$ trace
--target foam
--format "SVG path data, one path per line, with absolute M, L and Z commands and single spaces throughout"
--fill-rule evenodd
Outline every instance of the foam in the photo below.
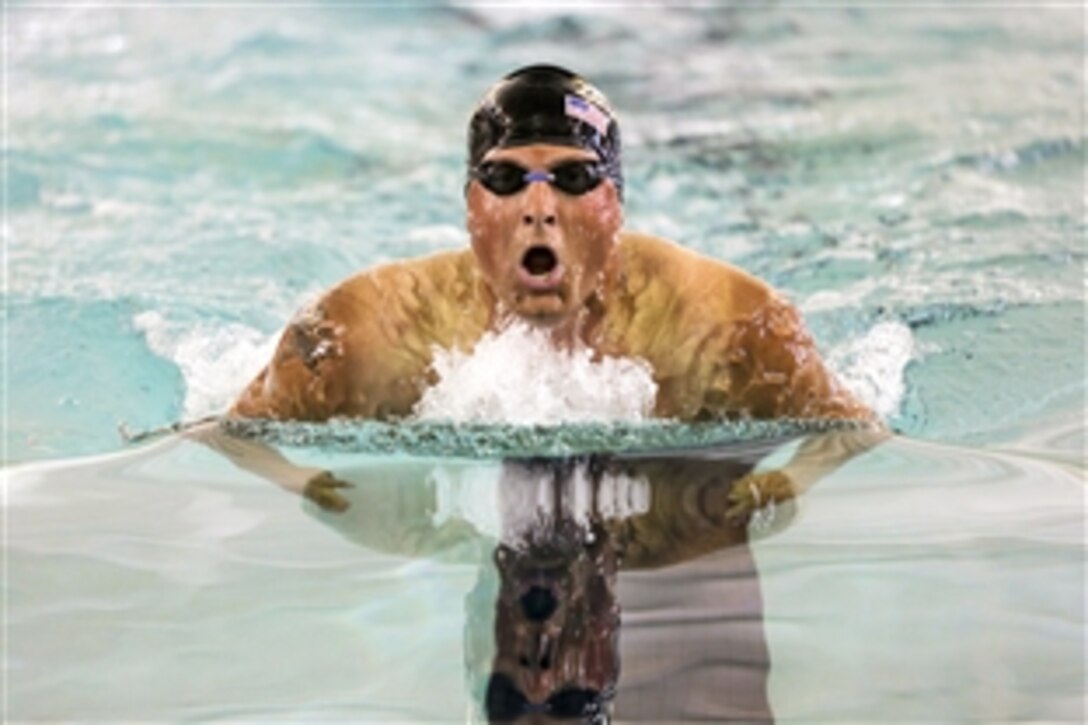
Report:
M 470 354 L 455 350 L 435 350 L 434 368 L 439 382 L 426 390 L 413 412 L 412 420 L 460 423 L 501 423 L 524 426 L 599 423 L 634 423 L 650 420 L 657 390 L 649 364 L 638 359 L 604 357 L 597 360 L 589 348 L 556 349 L 545 332 L 515 321 L 502 330 L 485 334 Z M 156 310 L 136 314 L 132 323 L 145 335 L 150 350 L 178 366 L 186 385 L 182 418 L 193 419 L 222 412 L 272 357 L 280 332 L 268 335 L 240 323 L 186 325 L 168 320 Z M 899 321 L 880 322 L 859 337 L 844 342 L 828 354 L 828 364 L 847 388 L 884 418 L 897 414 L 906 391 L 905 370 L 918 351 L 910 328 Z
M 918 350 L 910 327 L 900 321 L 884 321 L 876 324 L 861 336 L 847 341 L 830 352 L 826 361 L 842 383 L 855 395 L 870 407 L 882 418 L 888 418 L 898 413 L 906 391 L 905 371 L 910 362 L 916 357 Z
M 220 326 L 204 323 L 188 326 L 169 321 L 156 311 L 148 311 L 136 315 L 133 320 L 134 326 L 144 334 L 151 351 L 177 365 L 183 375 L 186 387 L 183 408 L 183 419 L 192 419 L 222 412 L 271 358 L 280 332 L 267 336 L 252 328 L 238 323 L 228 323 Z
M 657 391 L 649 364 L 640 360 L 606 357 L 595 360 L 591 351 L 582 345 L 570 350 L 557 350 L 544 331 L 535 329 L 523 322 L 513 322 L 503 330 L 486 334 L 470 354 L 457 351 L 436 350 L 434 364 L 439 381 L 426 391 L 413 412 L 417 420 L 443 420 L 457 422 L 503 422 L 524 425 L 551 425 L 576 422 L 640 421 L 650 417 Z

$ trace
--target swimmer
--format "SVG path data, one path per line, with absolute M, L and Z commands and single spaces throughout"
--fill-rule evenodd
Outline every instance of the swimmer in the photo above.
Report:
M 640 358 L 650 364 L 658 389 L 653 413 L 658 417 L 687 421 L 755 417 L 876 419 L 873 413 L 843 388 L 826 368 L 796 308 L 766 284 L 735 267 L 652 236 L 623 229 L 623 182 L 619 125 L 604 95 L 582 78 L 559 67 L 538 65 L 511 72 L 488 92 L 470 119 L 465 193 L 470 248 L 391 264 L 361 272 L 329 290 L 290 321 L 271 360 L 229 410 L 233 417 L 317 421 L 338 417 L 396 419 L 409 416 L 426 388 L 436 382 L 432 365 L 436 349 L 471 350 L 484 334 L 518 320 L 548 331 L 556 346 L 584 345 L 600 356 Z
M 887 435 L 874 413 L 837 382 L 824 363 L 796 308 L 768 285 L 736 267 L 686 249 L 673 242 L 624 229 L 620 128 L 605 96 L 580 76 L 555 66 L 535 65 L 512 72 L 489 90 L 470 119 L 465 194 L 470 248 L 386 265 L 361 272 L 330 289 L 289 323 L 270 362 L 244 390 L 227 414 L 232 418 L 320 421 L 336 418 L 402 419 L 409 416 L 427 388 L 437 382 L 433 362 L 437 350 L 470 351 L 483 336 L 519 320 L 545 332 L 559 349 L 583 346 L 599 356 L 636 358 L 649 364 L 657 388 L 654 416 L 683 421 L 785 417 L 859 420 L 875 424 L 874 432 L 805 442 L 782 470 L 754 472 L 736 481 L 725 507 L 731 519 L 744 522 L 758 509 L 793 496 Z M 217 433 L 206 433 L 203 439 L 242 466 L 305 496 L 328 510 L 342 510 L 344 485 L 325 470 L 296 467 L 275 450 Z

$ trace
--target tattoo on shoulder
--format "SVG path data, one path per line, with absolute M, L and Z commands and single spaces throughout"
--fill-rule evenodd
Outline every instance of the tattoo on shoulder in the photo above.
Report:
M 342 357 L 343 353 L 342 337 L 344 328 L 328 319 L 320 307 L 315 306 L 304 309 L 291 323 L 288 329 L 292 350 L 311 372 L 316 372 L 323 361 Z

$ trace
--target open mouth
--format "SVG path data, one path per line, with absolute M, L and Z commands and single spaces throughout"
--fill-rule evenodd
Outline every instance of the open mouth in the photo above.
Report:
M 549 248 L 544 246 L 533 246 L 527 250 L 522 258 L 521 263 L 522 268 L 531 276 L 536 277 L 542 277 L 551 273 L 558 265 L 558 259 L 554 252 Z
M 523 288 L 532 294 L 555 294 L 561 285 L 564 274 L 564 267 L 555 251 L 548 246 L 540 245 L 534 245 L 525 251 L 521 259 L 517 272 L 518 281 Z

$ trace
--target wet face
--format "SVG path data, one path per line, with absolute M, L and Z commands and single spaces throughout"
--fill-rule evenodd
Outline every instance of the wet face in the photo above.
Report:
M 622 208 L 615 186 L 608 178 L 583 194 L 568 193 L 545 181 L 534 181 L 505 196 L 490 190 L 474 178 L 467 191 L 467 225 L 473 249 L 485 279 L 503 307 L 535 325 L 553 327 L 574 319 L 589 297 L 600 287 L 622 224 Z M 596 154 L 582 149 L 534 143 L 529 146 L 492 150 L 483 158 L 483 164 L 513 163 L 531 172 L 561 172 L 567 162 L 597 161 Z

